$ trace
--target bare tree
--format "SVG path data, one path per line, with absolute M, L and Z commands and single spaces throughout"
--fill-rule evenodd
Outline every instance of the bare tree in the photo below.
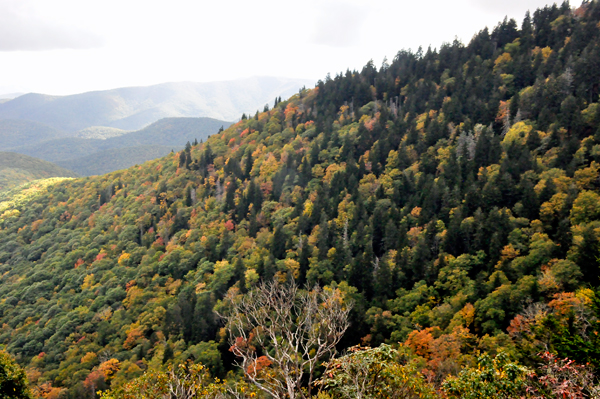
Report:
M 225 320 L 230 339 L 231 351 L 242 360 L 237 363 L 243 370 L 247 378 L 260 389 L 275 398 L 310 398 L 315 368 L 319 365 L 319 360 L 335 354 L 335 345 L 339 342 L 349 325 L 348 315 L 352 305 L 344 303 L 342 293 L 337 289 L 330 289 L 317 286 L 309 290 L 300 290 L 296 283 L 282 284 L 275 282 L 262 283 L 254 290 L 244 295 L 240 295 L 230 292 L 224 301 L 229 311 L 222 316 Z M 303 382 L 309 386 L 306 391 L 302 389 Z

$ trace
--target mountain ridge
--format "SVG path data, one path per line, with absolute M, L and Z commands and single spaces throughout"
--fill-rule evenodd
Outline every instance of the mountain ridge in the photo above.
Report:
M 113 137 L 94 139 L 75 137 L 63 137 L 26 146 L 11 148 L 11 151 L 38 158 L 54 163 L 72 170 L 81 175 L 101 174 L 130 166 L 168 154 L 172 149 L 180 149 L 188 142 L 192 142 L 196 139 L 204 140 L 210 135 L 215 133 L 222 127 L 227 127 L 232 123 L 210 118 L 204 117 L 190 118 L 163 118 L 138 131 L 127 132 Z M 132 158 L 120 158 L 117 154 L 127 154 L 128 152 L 136 155 Z M 106 164 L 102 166 L 101 159 L 105 160 Z M 124 148 L 130 149 L 125 152 Z
M 236 120 L 243 112 L 253 112 L 280 96 L 286 97 L 297 92 L 301 86 L 314 83 L 308 80 L 268 77 L 254 77 L 229 81 L 199 83 L 193 82 L 171 82 L 148 86 L 127 87 L 108 90 L 101 90 L 65 96 L 58 96 L 35 93 L 29 93 L 0 104 L 0 119 L 22 119 L 43 123 L 56 129 L 73 132 L 93 126 L 102 126 L 118 128 L 124 130 L 137 130 L 164 117 L 211 117 L 224 120 Z
M 0 152 L 0 191 L 4 191 L 34 180 L 45 179 L 53 177 L 78 177 L 79 175 L 72 171 L 55 164 L 35 158 L 20 154 L 9 152 Z

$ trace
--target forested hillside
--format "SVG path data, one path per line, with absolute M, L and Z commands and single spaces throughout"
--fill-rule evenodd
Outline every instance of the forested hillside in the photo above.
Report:
M 67 136 L 66 133 L 40 123 L 24 120 L 15 120 L 5 119 L 0 121 L 0 151 L 10 150 L 15 147 L 37 144 L 41 142 L 63 138 Z
M 538 352 L 545 351 L 595 367 L 600 366 L 599 318 L 600 252 L 600 4 L 594 0 L 573 11 L 567 3 L 536 10 L 519 24 L 511 19 L 477 33 L 467 45 L 456 41 L 436 50 L 402 51 L 378 68 L 371 61 L 360 71 L 350 71 L 330 77 L 261 113 L 250 115 L 203 143 L 139 166 L 102 176 L 59 182 L 28 205 L 17 204 L 0 215 L 0 342 L 28 370 L 30 381 L 44 396 L 61 392 L 68 398 L 93 398 L 97 389 L 118 386 L 144 372 L 191 359 L 206 364 L 214 375 L 223 376 L 235 360 L 214 310 L 227 292 L 243 294 L 265 279 L 338 287 L 354 305 L 341 347 L 403 343 L 419 360 L 420 370 L 434 386 L 474 362 L 479 351 L 494 355 L 501 351 L 531 368 L 539 364 Z
M 164 156 L 174 149 L 183 147 L 186 143 L 196 140 L 203 140 L 224 126 L 228 127 L 232 123 L 210 118 L 163 118 L 140 130 L 132 132 L 127 132 L 111 137 L 96 138 L 66 137 L 11 148 L 12 151 L 46 160 L 71 170 L 82 176 L 96 175 L 130 167 L 158 157 Z
M 12 188 L 24 183 L 39 179 L 44 179 L 52 177 L 76 177 L 78 175 L 70 170 L 65 169 L 49 162 L 24 155 L 8 152 L 0 152 L 0 192 Z

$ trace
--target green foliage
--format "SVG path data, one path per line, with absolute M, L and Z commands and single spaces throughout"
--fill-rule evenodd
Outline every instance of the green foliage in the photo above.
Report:
M 494 399 L 518 397 L 525 395 L 528 381 L 528 369 L 511 361 L 505 353 L 500 353 L 493 358 L 486 354 L 479 357 L 478 362 L 478 366 L 462 370 L 458 376 L 448 378 L 442 385 L 443 390 L 450 398 L 473 399 L 485 398 Z
M 232 383 L 211 378 L 206 367 L 201 364 L 187 363 L 170 368 L 166 371 L 148 370 L 143 375 L 112 391 L 100 392 L 100 399 L 161 399 L 167 397 L 195 399 L 193 398 L 223 399 L 229 397 L 233 397 L 241 399 L 249 397 L 256 397 L 255 390 L 243 383 Z
M 24 371 L 5 350 L 0 350 L 0 398 L 5 399 L 29 399 L 33 397 L 27 385 L 27 379 Z
M 205 142 L 182 149 L 188 137 L 166 157 L 106 175 L 59 182 L 13 202 L 0 215 L 0 341 L 31 374 L 34 387 L 50 385 L 73 397 L 89 397 L 90 387 L 107 383 L 114 388 L 142 375 L 149 365 L 158 370 L 189 358 L 202 358 L 218 375 L 232 369 L 235 360 L 213 309 L 227 295 L 251 291 L 263 280 L 289 280 L 337 288 L 354 303 L 350 326 L 340 346 L 403 342 L 418 358 L 428 379 L 437 384 L 472 363 L 477 349 L 493 355 L 505 351 L 532 368 L 542 347 L 581 363 L 598 363 L 598 307 L 594 292 L 600 284 L 600 216 L 595 199 L 599 194 L 600 119 L 590 114 L 599 98 L 600 30 L 596 29 L 600 4 L 593 0 L 575 12 L 568 7 L 548 6 L 527 17 L 521 29 L 511 20 L 477 34 L 468 45 L 455 42 L 427 52 L 400 52 L 389 66 L 379 69 L 370 62 L 361 70 L 338 75 L 210 136 Z M 110 375 L 103 372 L 112 358 L 120 366 Z M 471 379 L 481 376 L 473 369 L 467 369 Z
M 400 363 L 403 357 L 400 351 L 392 348 L 388 345 L 383 344 L 376 348 L 362 348 L 358 346 L 349 348 L 347 354 L 325 363 L 326 368 L 322 376 L 316 383 L 331 393 L 333 398 L 359 398 L 364 399 L 373 398 L 437 398 L 434 387 L 428 384 L 412 362 Z

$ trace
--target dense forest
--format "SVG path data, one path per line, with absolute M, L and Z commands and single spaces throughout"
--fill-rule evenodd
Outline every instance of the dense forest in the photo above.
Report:
M 466 45 L 455 40 L 436 50 L 400 51 L 391 62 L 326 77 L 313 89 L 304 90 L 215 134 L 205 142 L 133 168 L 97 177 L 60 181 L 29 203 L 16 205 L 0 214 L 0 342 L 28 372 L 29 380 L 41 397 L 93 398 L 97 389 L 115 388 L 146 372 L 193 359 L 221 378 L 236 368 L 226 332 L 217 314 L 227 293 L 243 295 L 265 280 L 335 287 L 354 305 L 349 315 L 350 327 L 338 345 L 340 350 L 358 344 L 374 348 L 401 347 L 417 360 L 419 370 L 433 386 L 475 364 L 480 353 L 505 356 L 535 370 L 543 352 L 595 368 L 600 366 L 600 267 L 600 3 L 586 0 L 578 10 L 565 3 L 529 12 L 520 25 L 508 18 L 492 29 L 482 30 Z

